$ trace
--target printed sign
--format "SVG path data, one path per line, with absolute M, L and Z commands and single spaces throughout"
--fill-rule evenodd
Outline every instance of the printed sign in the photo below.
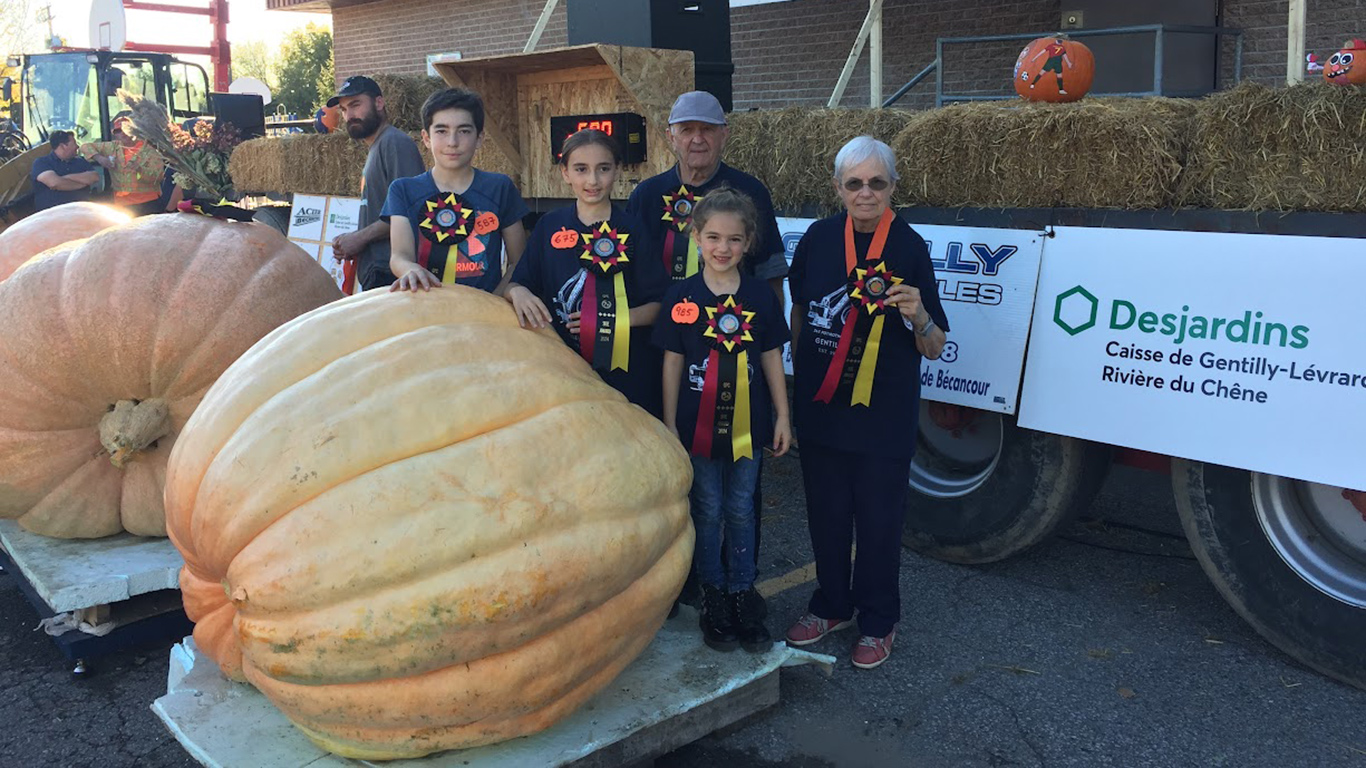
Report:
M 914 229 L 927 241 L 939 286 L 939 292 L 952 329 L 940 360 L 923 360 L 921 394 L 924 399 L 1010 414 L 1015 412 L 1042 248 L 1042 234 L 1032 231 L 915 224 Z M 790 264 L 797 242 L 813 220 L 779 218 L 779 227 Z M 789 344 L 784 349 L 784 365 L 789 375 L 792 371 Z M 785 309 L 790 312 L 790 295 L 785 284 Z
M 344 288 L 344 280 L 341 263 L 333 258 L 332 240 L 339 235 L 356 231 L 359 227 L 360 215 L 363 200 L 356 198 L 308 195 L 294 195 L 287 239 L 296 243 L 320 263 L 337 281 L 339 288 Z
M 1353 489 L 1363 486 L 1366 425 L 1366 345 L 1361 341 L 1366 315 L 1360 287 L 1366 283 L 1366 245 L 1357 240 L 1285 236 L 1074 228 L 1059 228 L 1045 249 L 1036 303 L 1020 417 L 1023 427 Z M 1331 277 L 1316 278 L 1319 270 L 1331 263 Z

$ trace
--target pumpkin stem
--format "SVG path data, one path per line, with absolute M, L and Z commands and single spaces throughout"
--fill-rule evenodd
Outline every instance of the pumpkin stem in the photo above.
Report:
M 169 433 L 171 429 L 169 406 L 165 400 L 157 398 L 143 401 L 133 400 L 120 400 L 101 420 L 99 430 L 101 444 L 109 452 L 111 463 L 117 468 L 121 468 L 138 454 Z

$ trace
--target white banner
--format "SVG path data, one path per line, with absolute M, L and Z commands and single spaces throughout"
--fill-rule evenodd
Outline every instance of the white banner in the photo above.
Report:
M 1354 489 L 1366 485 L 1366 308 L 1366 241 L 1349 239 L 1060 227 L 1044 250 L 1019 423 L 1027 428 Z
M 294 195 L 288 233 L 288 239 L 300 246 L 333 276 L 340 288 L 345 286 L 341 263 L 333 258 L 332 240 L 339 235 L 356 231 L 359 227 L 359 212 L 363 201 L 358 198 L 309 195 Z
M 1015 412 L 1042 248 L 1042 235 L 1035 231 L 914 224 L 914 229 L 927 241 L 939 286 L 939 292 L 952 330 L 940 359 L 922 361 L 922 398 L 1008 414 Z M 789 263 L 796 246 L 812 219 L 778 219 Z M 784 363 L 791 374 L 790 350 L 784 349 Z

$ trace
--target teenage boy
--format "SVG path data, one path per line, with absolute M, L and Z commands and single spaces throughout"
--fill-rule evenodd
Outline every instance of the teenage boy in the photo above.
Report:
M 434 165 L 429 172 L 392 182 L 381 217 L 390 222 L 391 252 L 390 268 L 397 279 L 389 290 L 426 290 L 446 284 L 463 284 L 502 296 L 527 243 L 527 234 L 521 222 L 529 210 L 509 176 L 476 169 L 471 162 L 482 142 L 485 114 L 481 98 L 471 91 L 454 88 L 435 93 L 422 105 L 423 141 L 432 153 Z M 507 264 L 501 258 L 506 246 Z

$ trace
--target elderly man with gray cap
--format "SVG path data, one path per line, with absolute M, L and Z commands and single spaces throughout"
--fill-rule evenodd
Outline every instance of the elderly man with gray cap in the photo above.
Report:
M 783 279 L 787 272 L 785 252 L 769 192 L 759 180 L 722 162 L 721 158 L 729 133 L 726 116 L 716 97 L 704 91 L 692 91 L 679 96 L 671 111 L 667 133 L 677 163 L 665 172 L 641 182 L 630 196 L 626 209 L 645 222 L 651 241 L 661 246 L 660 256 L 672 280 L 679 281 L 696 274 L 700 268 L 698 249 L 690 236 L 692 206 L 711 190 L 725 185 L 752 198 L 759 215 L 759 231 L 754 246 L 742 263 L 742 270 L 768 281 L 781 299 Z
M 681 281 L 699 272 L 701 265 L 699 250 L 691 235 L 691 216 L 694 205 L 712 190 L 725 186 L 747 195 L 756 207 L 758 226 L 757 238 L 741 263 L 741 271 L 766 280 L 782 302 L 783 281 L 788 269 L 782 240 L 768 189 L 757 179 L 720 161 L 729 133 L 725 112 L 716 96 L 704 91 L 693 91 L 679 95 L 671 111 L 667 133 L 677 164 L 663 173 L 642 181 L 630 195 L 626 209 L 645 223 L 652 242 L 662 247 L 659 254 L 672 281 Z M 756 484 L 753 500 L 755 526 L 754 557 L 757 566 L 761 530 L 762 504 L 760 486 Z M 690 576 L 679 601 L 693 603 L 698 598 L 695 574 Z M 666 317 L 670 307 L 664 307 L 661 317 Z
M 390 186 L 394 180 L 424 174 L 426 167 L 415 141 L 388 121 L 381 89 L 373 79 L 358 75 L 346 78 L 336 96 L 327 101 L 327 107 L 338 107 L 349 137 L 368 144 L 368 153 L 362 172 L 362 202 L 357 231 L 341 235 L 333 240 L 334 258 L 348 263 L 345 269 L 347 292 L 352 293 L 358 280 L 360 289 L 367 290 L 389 285 L 395 279 L 389 268 L 390 254 L 389 223 L 379 218 Z

